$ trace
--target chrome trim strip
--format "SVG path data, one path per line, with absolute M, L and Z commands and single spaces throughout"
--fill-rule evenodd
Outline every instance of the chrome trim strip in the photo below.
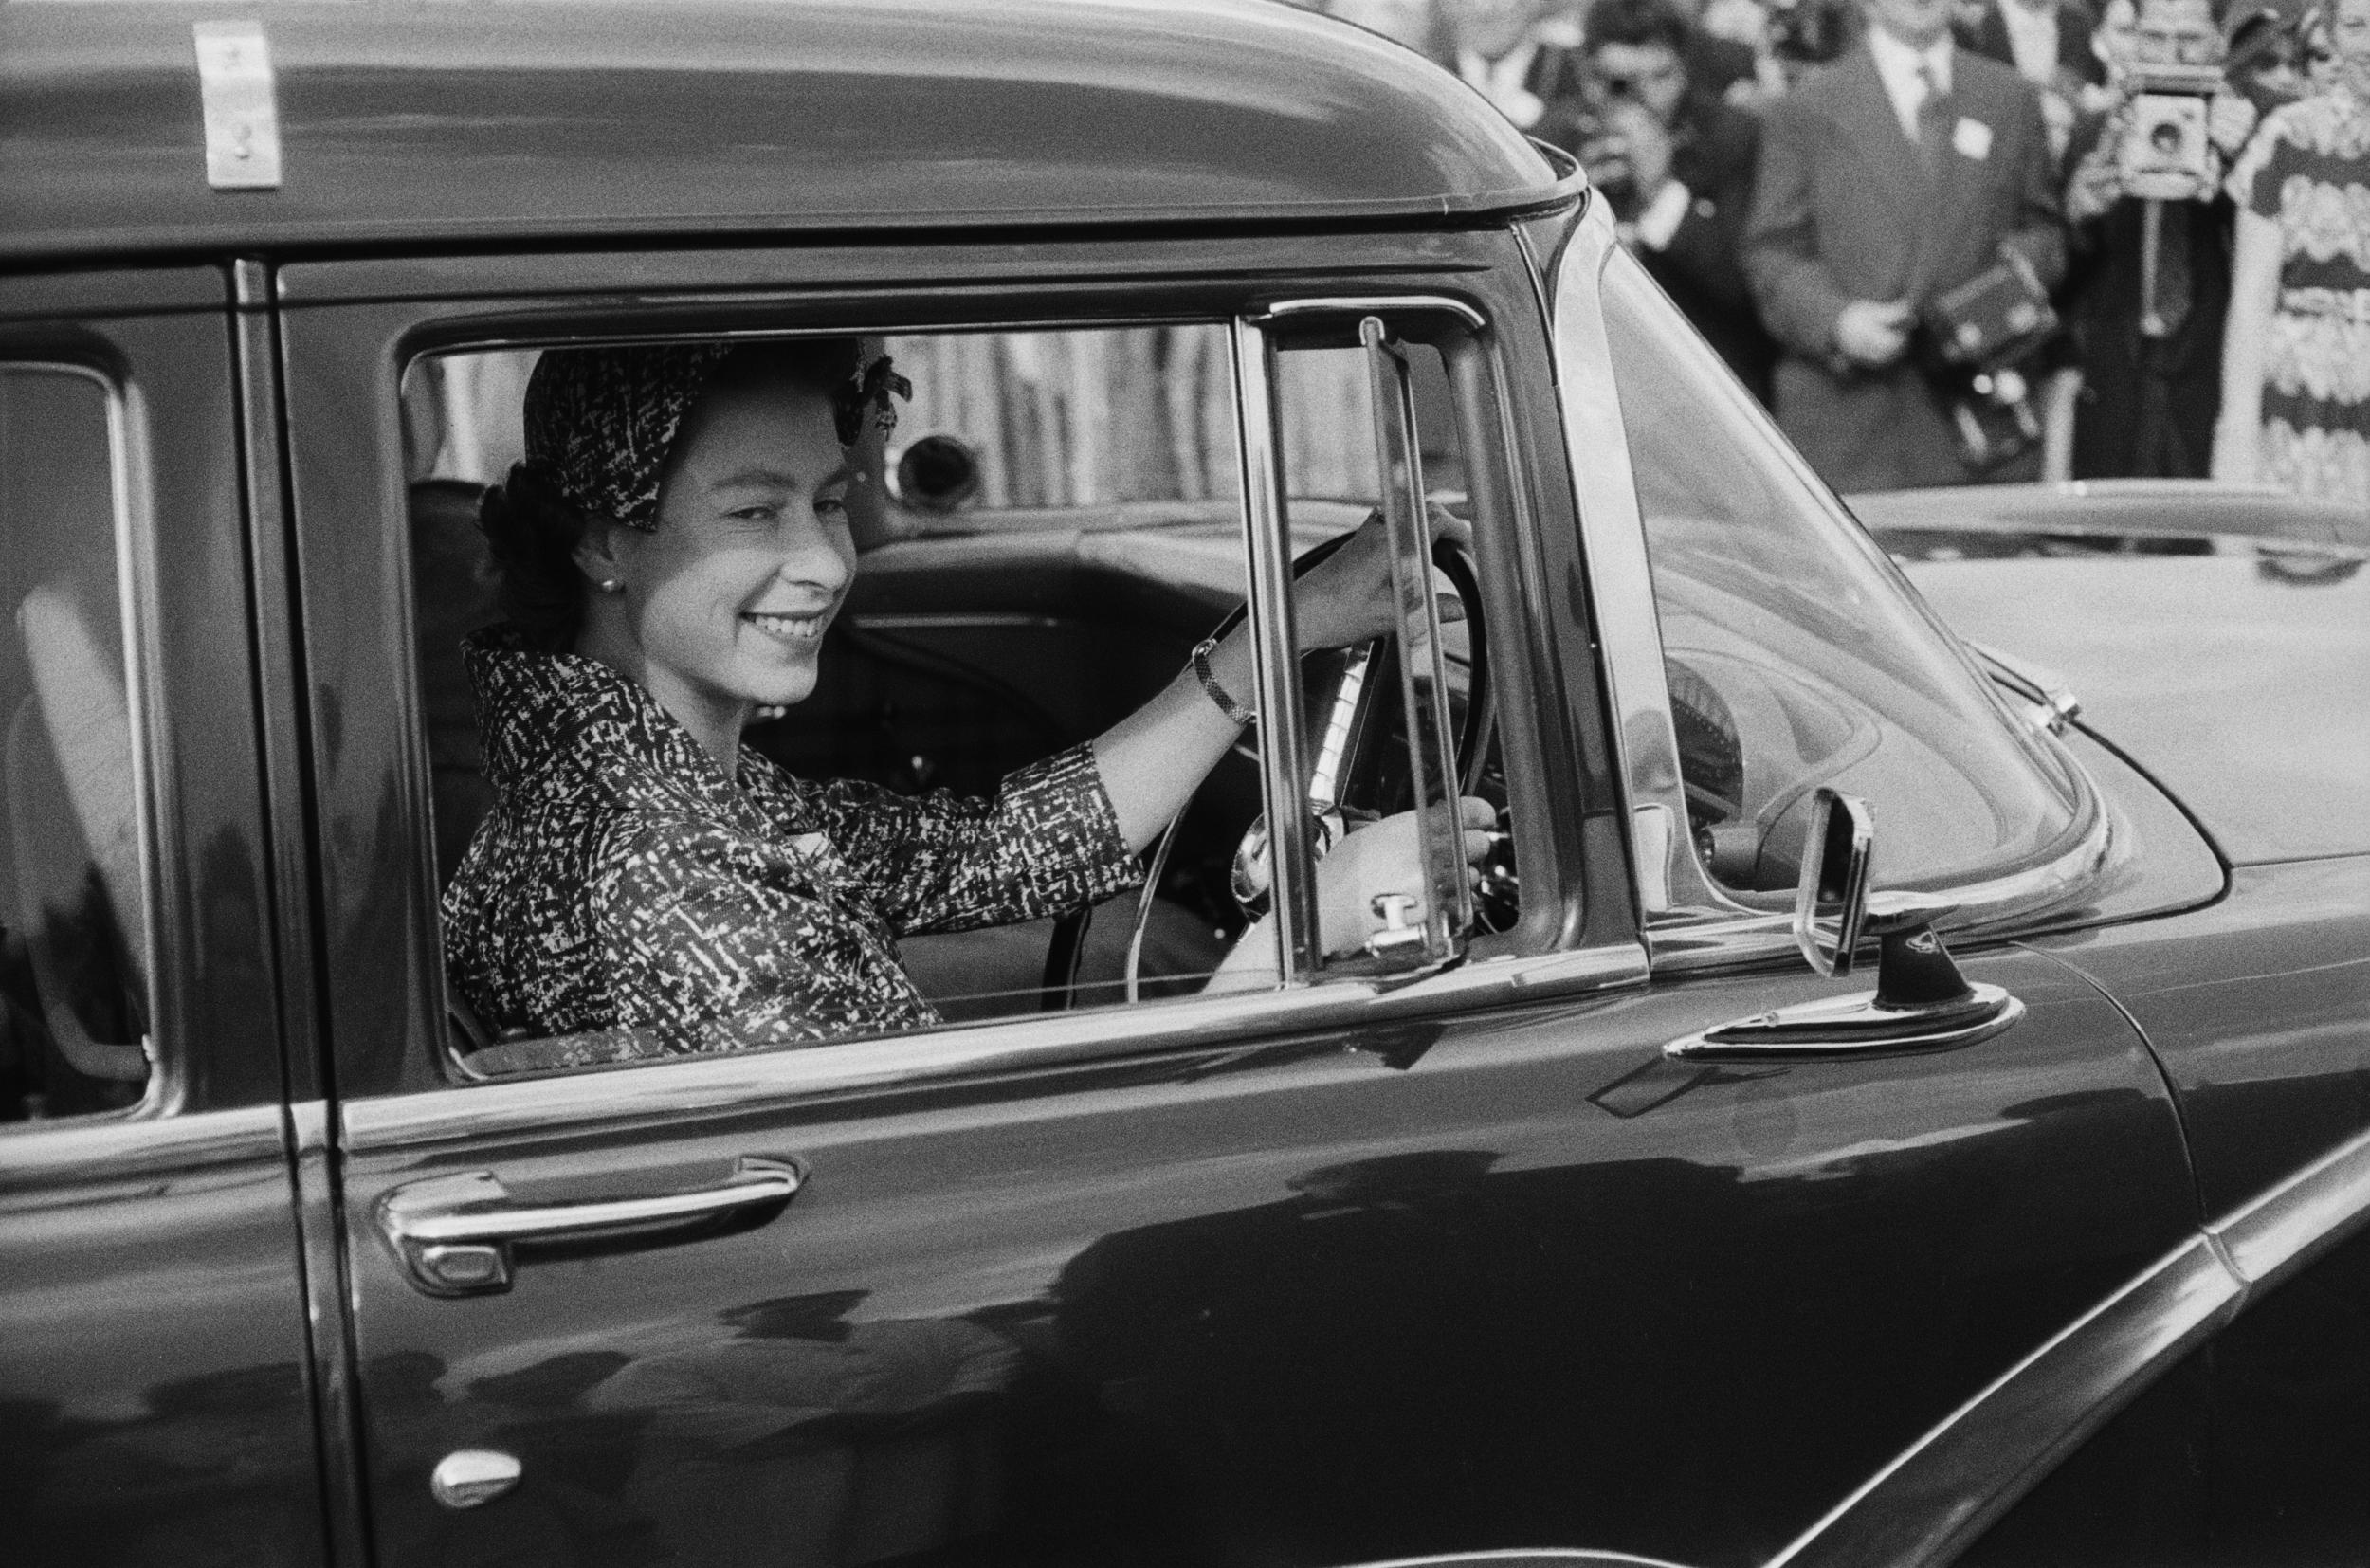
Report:
M 1327 314 L 1361 314 L 1417 311 L 1453 315 L 1478 334 L 1488 326 L 1487 319 L 1473 305 L 1446 296 L 1409 295 L 1405 296 L 1352 296 L 1303 298 L 1273 302 L 1242 318 L 1247 324 L 1261 325 L 1293 317 Z
M 2246 1288 L 2210 1237 L 2193 1236 L 2051 1339 L 1935 1427 L 1768 1562 L 1764 1568 L 1901 1568 L 1945 1559 L 1969 1542 L 2048 1468 L 2136 1392 L 2147 1376 L 2236 1312 Z
M 0 1194 L 133 1182 L 147 1185 L 156 1177 L 190 1174 L 209 1167 L 284 1159 L 285 1147 L 281 1106 L 275 1103 L 171 1116 L 109 1116 L 12 1123 L 0 1140 Z
M 1041 1015 L 840 1045 L 720 1054 L 479 1084 L 443 1091 L 377 1096 L 342 1103 L 342 1147 L 355 1154 L 447 1139 L 476 1141 L 553 1127 L 581 1128 L 602 1121 L 723 1115 L 749 1105 L 1069 1065 L 1157 1050 L 1218 1045 L 1248 1033 L 1325 1028 L 1353 1020 L 1377 991 L 1365 982 L 1344 981 L 1285 990 L 1148 1002 L 1105 1012 Z
M 1609 211 L 1597 203 L 1575 228 L 1549 292 L 1554 301 L 1553 349 L 1574 489 L 1578 501 L 1591 611 L 1601 642 L 1616 768 L 1632 811 L 1625 814 L 1643 926 L 1650 909 L 1701 918 L 1744 912 L 1711 889 L 1675 831 L 1657 867 L 1645 864 L 1633 813 L 1645 805 L 1660 805 L 1669 825 L 1687 821 L 1644 528 L 1601 301 L 1599 274 L 1619 243 Z
M 1285 482 L 1281 466 L 1282 439 L 1272 398 L 1272 352 L 1264 330 L 1248 315 L 1234 321 L 1230 338 L 1235 385 L 1245 538 L 1252 580 L 1249 597 L 1263 780 L 1275 934 L 1283 980 L 1288 985 L 1316 973 L 1323 957 L 1313 877 L 1310 818 L 1304 791 L 1305 734 L 1302 720 Z
M 603 1122 L 702 1117 L 855 1093 L 1176 1051 L 1218 1049 L 1332 1030 L 1351 1031 L 1444 1013 L 1462 1014 L 1486 1001 L 1542 1002 L 1643 984 L 1648 975 L 1645 950 L 1635 943 L 1464 964 L 1395 988 L 1367 979 L 1342 979 L 1287 989 L 1165 1000 L 1085 1012 L 1039 1015 L 838 1045 L 687 1057 L 353 1100 L 342 1103 L 340 1146 L 354 1156 L 448 1141 L 474 1143 L 559 1127 L 580 1133 Z
M 2227 1248 L 2233 1267 L 2254 1288 L 2270 1285 L 2337 1242 L 2370 1214 L 2370 1132 L 2348 1141 L 2205 1229 Z
M 1967 1545 L 2052 1467 L 2203 1336 L 2235 1319 L 2252 1301 L 2370 1222 L 2370 1134 L 2364 1132 L 2199 1231 L 1962 1405 L 1777 1556 L 1766 1568 L 1836 1568 L 1844 1564 L 1893 1567 L 1945 1561 Z

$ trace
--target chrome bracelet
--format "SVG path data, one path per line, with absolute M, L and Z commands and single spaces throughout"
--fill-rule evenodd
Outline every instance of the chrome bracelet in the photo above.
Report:
M 1212 702 L 1227 719 L 1238 726 L 1249 724 L 1256 719 L 1255 711 L 1238 703 L 1216 680 L 1209 663 L 1209 656 L 1217 645 L 1218 637 L 1211 636 L 1196 645 L 1191 653 L 1191 665 L 1201 686 Z

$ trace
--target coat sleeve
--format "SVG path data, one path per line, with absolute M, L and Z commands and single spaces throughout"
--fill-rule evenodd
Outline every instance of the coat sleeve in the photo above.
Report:
M 2029 262 L 2045 288 L 2054 291 L 2065 278 L 2067 266 L 2066 229 L 2056 163 L 2051 155 L 2037 92 L 2019 80 L 2016 99 L 2017 131 L 2014 143 L 2020 163 L 2014 173 L 2014 210 L 2002 245 L 2014 248 Z
M 1761 132 L 1754 199 L 1743 240 L 1744 270 L 1765 324 L 1785 347 L 1808 358 L 1824 359 L 1833 352 L 1836 320 L 1850 300 L 1821 257 L 1816 210 L 1815 172 L 1824 129 L 1822 120 L 1791 97 L 1778 100 L 1770 109 Z
M 879 914 L 900 937 L 1012 923 L 1079 908 L 1138 884 L 1141 870 L 1122 837 L 1090 746 L 1081 745 L 1010 775 L 993 800 L 962 799 L 945 791 L 912 798 L 857 781 L 836 781 L 814 788 L 809 799 L 850 873 L 870 889 Z

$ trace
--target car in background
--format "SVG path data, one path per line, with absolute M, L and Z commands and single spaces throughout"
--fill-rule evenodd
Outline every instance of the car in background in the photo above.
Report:
M 2369 618 L 2357 545 L 2206 531 L 2202 549 L 2022 547 L 1949 497 L 1842 508 L 1637 266 L 1571 163 L 1523 141 L 1467 86 L 1370 34 L 1261 0 L 1174 10 L 1114 0 L 0 8 L 0 1359 L 1 1556 L 12 1563 L 1345 1563 L 1421 1559 L 1752 1563 L 2089 1560 L 2118 1545 L 2192 1560 L 2296 1559 L 2356 1542 L 2370 1383 L 2360 1372 L 2370 1162 L 2370 814 L 2355 808 Z M 1257 720 L 1152 858 L 1142 891 L 1028 928 L 916 938 L 906 958 L 948 1023 L 802 1049 L 672 1054 L 638 1035 L 489 1037 L 445 981 L 438 897 L 488 799 L 457 640 L 496 614 L 473 512 L 517 455 L 520 379 L 551 346 L 811 336 L 871 338 L 915 384 L 816 696 L 751 737 L 799 772 L 972 791 L 1130 712 L 1238 610 L 1263 652 Z M 1502 820 L 1471 912 L 1334 957 L 1313 941 L 1313 861 L 1357 820 L 1486 796 Z M 1301 660 L 1292 633 L 1293 564 L 1378 511 L 1393 540 L 1399 633 Z M 1273 985 L 1206 986 L 1260 907 L 1279 931 Z M 2091 538 L 2092 498 L 2038 531 Z

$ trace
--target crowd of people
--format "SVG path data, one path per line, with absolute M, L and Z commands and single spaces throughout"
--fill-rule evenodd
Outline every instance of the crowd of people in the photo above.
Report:
M 1574 154 L 1619 221 L 1626 243 L 1830 482 L 1845 491 L 2027 478 L 2198 477 L 2260 482 L 2370 508 L 2370 0 L 1300 0 L 1418 47 L 1471 83 L 1525 132 Z

